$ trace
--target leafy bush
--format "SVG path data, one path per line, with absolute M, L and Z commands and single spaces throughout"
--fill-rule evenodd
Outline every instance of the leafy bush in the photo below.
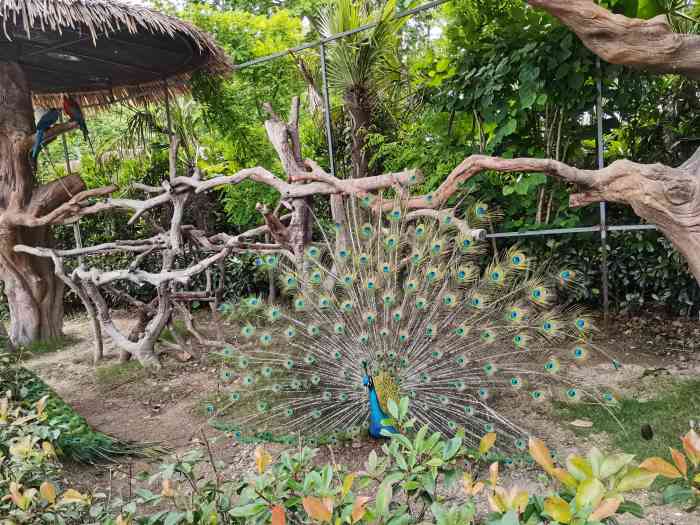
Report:
M 651 472 L 655 473 L 671 482 L 663 491 L 663 499 L 665 503 L 681 505 L 688 511 L 695 510 L 700 503 L 700 437 L 693 428 L 682 438 L 682 444 L 685 454 L 671 447 L 672 464 L 662 458 L 654 457 L 646 459 L 641 466 Z
M 222 474 L 226 465 L 213 459 L 209 443 L 161 465 L 154 475 L 141 475 L 155 490 L 139 489 L 135 499 L 127 505 L 110 503 L 94 503 L 90 512 L 104 525 L 146 524 L 157 525 L 225 523 L 247 525 L 271 523 L 275 525 L 290 523 L 372 524 L 503 525 L 532 525 L 555 520 L 560 524 L 583 525 L 613 524 L 615 514 L 630 512 L 641 517 L 642 509 L 624 498 L 627 493 L 650 485 L 656 477 L 656 472 L 634 466 L 631 456 L 623 454 L 604 455 L 593 448 L 586 457 L 569 456 L 565 468 L 557 466 L 545 445 L 537 439 L 530 440 L 530 455 L 561 488 L 543 498 L 515 488 L 506 489 L 499 484 L 499 456 L 493 450 L 497 437 L 493 432 L 484 436 L 477 450 L 465 448 L 460 434 L 448 439 L 426 427 L 415 430 L 415 420 L 408 419 L 408 399 L 402 399 L 400 403 L 389 402 L 390 421 L 402 434 L 391 434 L 379 453 L 371 451 L 361 472 L 353 472 L 336 463 L 320 465 L 315 461 L 316 451 L 306 447 L 284 452 L 275 460 L 262 445 L 254 451 L 255 472 L 247 476 L 227 479 Z M 488 480 L 476 481 L 478 466 L 490 462 Z M 485 492 L 491 512 L 487 515 L 476 497 Z

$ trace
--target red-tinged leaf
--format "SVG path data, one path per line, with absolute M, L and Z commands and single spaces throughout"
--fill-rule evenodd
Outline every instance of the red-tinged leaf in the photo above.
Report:
M 532 437 L 529 439 L 529 452 L 533 459 L 548 473 L 554 469 L 554 464 L 549 450 L 542 440 Z
M 607 518 L 615 514 L 622 502 L 622 500 L 618 498 L 610 498 L 602 501 L 601 503 L 588 518 L 588 521 L 602 521 Z
M 352 524 L 354 524 L 361 520 L 364 516 L 366 511 L 365 507 L 370 498 L 365 496 L 358 496 L 354 502 L 351 514 L 351 520 Z
M 286 525 L 286 516 L 285 511 L 283 507 L 278 505 L 271 509 L 271 525 Z
M 669 479 L 677 479 L 683 477 L 676 467 L 672 465 L 668 462 L 661 458 L 655 457 L 647 459 L 640 464 L 640 468 L 660 475 Z
M 322 522 L 330 522 L 332 515 L 332 500 L 330 509 L 327 505 L 328 501 L 323 500 L 315 497 L 308 496 L 302 499 L 303 506 L 308 515 L 313 519 Z
M 697 467 L 700 462 L 700 437 L 694 430 L 690 430 L 682 439 L 683 447 L 686 454 L 693 464 L 694 467 Z
M 683 476 L 683 477 L 687 477 L 688 466 L 686 460 L 685 456 L 677 450 L 673 448 L 670 448 L 671 453 L 673 461 L 675 465 L 678 470 Z

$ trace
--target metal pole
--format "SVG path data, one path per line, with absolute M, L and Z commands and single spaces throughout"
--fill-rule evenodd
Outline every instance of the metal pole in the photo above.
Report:
M 66 167 L 66 171 L 68 175 L 72 175 L 72 170 L 71 168 L 69 154 L 66 136 L 65 132 L 61 136 L 64 153 L 64 158 Z M 78 218 L 73 224 L 73 229 L 75 244 L 78 249 L 83 248 L 82 237 L 80 227 L 80 219 Z M 62 123 L 63 120 L 62 113 L 59 117 L 59 123 Z M 83 258 L 79 256 L 78 260 L 81 265 L 83 261 Z
M 607 237 L 607 217 L 606 202 L 601 202 L 599 206 L 600 214 L 600 235 L 602 251 L 602 285 L 603 301 L 604 321 L 607 325 L 609 310 L 608 248 Z M 596 85 L 597 89 L 596 109 L 597 131 L 596 141 L 597 143 L 597 157 L 598 169 L 602 169 L 605 165 L 604 158 L 603 115 L 602 82 L 602 71 L 600 59 L 598 57 L 596 61 L 597 75 Z
M 329 97 L 327 77 L 327 70 L 325 48 L 325 46 L 322 42 L 319 47 L 320 55 L 322 78 L 322 86 L 324 105 L 324 117 L 326 130 L 327 142 L 329 158 L 330 172 L 332 176 L 335 176 L 335 165 L 331 118 L 331 111 Z
M 167 78 L 163 80 L 165 100 L 166 120 L 167 129 L 169 141 L 169 147 L 172 143 L 173 132 L 172 127 L 172 121 L 170 103 L 170 95 L 168 87 Z M 171 178 L 175 175 L 171 172 Z

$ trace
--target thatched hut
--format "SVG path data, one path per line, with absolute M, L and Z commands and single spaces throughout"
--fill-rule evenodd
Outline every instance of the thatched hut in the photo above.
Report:
M 192 74 L 196 72 L 218 75 L 227 73 L 232 68 L 225 54 L 209 36 L 188 23 L 141 6 L 121 4 L 112 0 L 0 0 L 0 278 L 4 282 L 11 313 L 10 335 L 13 343 L 24 344 L 61 335 L 63 288 L 54 275 L 51 263 L 13 252 L 14 244 L 38 245 L 49 241 L 48 227 L 59 219 L 51 214 L 84 190 L 84 182 L 76 174 L 46 185 L 37 186 L 29 154 L 35 133 L 34 107 L 60 107 L 64 95 L 71 95 L 85 108 L 99 108 L 118 101 L 160 99 L 165 95 L 185 90 Z M 55 126 L 46 133 L 45 141 L 53 140 L 60 134 L 76 127 L 75 122 Z

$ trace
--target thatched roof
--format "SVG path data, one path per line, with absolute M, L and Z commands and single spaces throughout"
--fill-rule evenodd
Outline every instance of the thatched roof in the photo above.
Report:
M 188 23 L 139 5 L 124 4 L 110 0 L 0 0 L 0 60 L 19 62 L 27 74 L 35 105 L 42 107 L 58 106 L 64 93 L 73 94 L 86 107 L 98 107 L 122 100 L 160 99 L 164 94 L 165 79 L 171 93 L 185 91 L 191 74 L 199 69 L 212 74 L 225 74 L 231 70 L 231 65 L 223 50 L 217 46 L 212 37 Z

